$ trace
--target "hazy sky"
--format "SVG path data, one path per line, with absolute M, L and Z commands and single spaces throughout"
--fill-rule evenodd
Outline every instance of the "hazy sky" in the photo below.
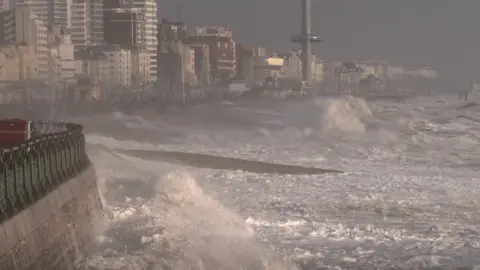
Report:
M 324 37 L 325 41 L 314 46 L 316 52 L 325 59 L 353 60 L 382 59 L 410 67 L 432 66 L 440 71 L 442 75 L 449 74 L 453 77 L 460 78 L 480 77 L 480 0 L 312 0 L 313 31 Z M 289 42 L 290 35 L 300 32 L 300 0 L 160 0 L 159 6 L 162 17 L 175 19 L 177 15 L 176 7 L 181 5 L 181 18 L 190 26 L 207 25 L 226 25 L 232 29 L 237 42 L 249 45 L 262 45 L 271 50 L 282 51 L 297 47 Z

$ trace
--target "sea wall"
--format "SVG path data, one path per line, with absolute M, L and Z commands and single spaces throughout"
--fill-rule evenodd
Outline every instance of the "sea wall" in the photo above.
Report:
M 73 262 L 84 254 L 96 231 L 95 225 L 100 224 L 102 217 L 102 206 L 98 191 L 96 173 L 85 152 L 85 144 L 81 126 L 73 124 L 65 124 L 65 131 L 42 135 L 22 145 L 2 149 L 2 156 L 0 170 L 0 270 L 41 269 L 75 269 Z

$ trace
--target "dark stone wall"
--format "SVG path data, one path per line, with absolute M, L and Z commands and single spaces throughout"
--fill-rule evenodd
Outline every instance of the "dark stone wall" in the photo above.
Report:
M 8 220 L 0 224 L 0 270 L 47 270 L 60 269 L 64 270 L 75 269 L 73 262 L 85 253 L 98 228 L 102 223 L 103 215 L 102 206 L 97 185 L 97 177 L 93 166 L 89 164 L 87 168 L 73 178 L 65 182 L 31 206 Z

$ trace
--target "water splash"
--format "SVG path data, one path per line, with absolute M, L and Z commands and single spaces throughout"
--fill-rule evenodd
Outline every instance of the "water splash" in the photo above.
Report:
M 109 153 L 102 149 L 93 149 L 92 158 L 98 167 L 103 182 L 100 186 L 107 206 L 110 210 L 112 219 L 108 228 L 98 240 L 93 254 L 83 263 L 92 269 L 166 269 L 239 269 L 295 269 L 295 267 L 278 259 L 258 243 L 254 234 L 244 221 L 206 194 L 191 174 L 184 170 L 150 161 L 131 157 L 127 155 Z
M 347 132 L 358 132 L 362 133 L 366 131 L 366 128 L 363 121 L 364 118 L 372 116 L 372 111 L 363 99 L 347 96 L 347 97 L 338 99 L 318 100 L 316 102 L 318 106 L 322 109 L 321 116 L 321 122 L 324 130 L 333 130 Z

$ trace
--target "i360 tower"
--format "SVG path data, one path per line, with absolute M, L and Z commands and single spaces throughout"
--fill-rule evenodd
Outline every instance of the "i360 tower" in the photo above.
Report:
M 322 40 L 320 37 L 312 34 L 311 19 L 311 0 L 301 0 L 301 11 L 302 15 L 301 22 L 301 34 L 293 36 L 291 40 L 293 42 L 302 44 L 302 79 L 306 82 L 307 86 L 312 84 L 312 65 L 311 61 L 312 57 L 311 46 L 313 42 L 321 42 Z

